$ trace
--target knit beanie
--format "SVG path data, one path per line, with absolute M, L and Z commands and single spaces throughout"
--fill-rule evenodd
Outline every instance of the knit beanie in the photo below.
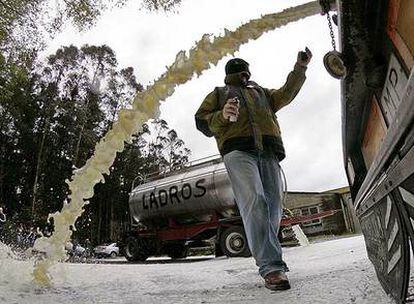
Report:
M 249 77 L 250 77 L 251 74 L 249 70 L 249 64 L 244 60 L 240 58 L 233 58 L 226 63 L 225 69 L 226 75 L 233 74 L 237 73 L 244 72 L 248 73 Z

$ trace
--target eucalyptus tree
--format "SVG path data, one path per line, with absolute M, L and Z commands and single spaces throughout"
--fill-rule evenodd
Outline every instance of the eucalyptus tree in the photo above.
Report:
M 127 4 L 130 0 L 58 0 L 54 1 L 46 0 L 0 0 L 0 49 L 3 51 L 18 52 L 22 49 L 34 49 L 38 50 L 43 48 L 47 39 L 53 36 L 62 29 L 64 25 L 72 24 L 80 31 L 87 29 L 93 26 L 102 14 L 110 10 Z M 179 4 L 182 0 L 143 0 L 141 7 L 148 10 L 167 11 L 172 9 Z
M 68 188 L 65 182 L 71 175 L 73 170 L 81 167 L 92 154 L 96 143 L 107 131 L 116 119 L 120 109 L 130 107 L 131 99 L 144 88 L 137 81 L 132 67 L 120 68 L 114 53 L 108 46 L 92 46 L 86 45 L 79 48 L 74 46 L 62 47 L 43 61 L 36 59 L 36 53 L 22 53 L 19 60 L 8 60 L 0 55 L 0 202 L 6 205 L 8 214 L 18 214 L 21 221 L 31 221 L 44 224 L 49 213 L 59 210 L 68 194 Z M 127 144 L 124 152 L 120 153 L 111 169 L 111 175 L 105 177 L 105 183 L 96 187 L 96 195 L 91 201 L 79 223 L 79 237 L 101 240 L 118 236 L 128 218 L 127 202 L 132 183 L 140 173 L 143 177 L 153 171 L 170 170 L 187 162 L 189 151 L 174 130 L 170 129 L 166 121 L 158 119 L 143 126 L 142 132 L 136 135 L 131 143 Z

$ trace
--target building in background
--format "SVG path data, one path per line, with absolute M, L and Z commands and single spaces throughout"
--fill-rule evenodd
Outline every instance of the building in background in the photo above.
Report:
M 354 208 L 352 201 L 349 187 L 344 187 L 323 192 L 288 192 L 285 204 L 285 208 L 289 209 L 293 214 L 293 216 L 305 216 L 315 214 L 320 214 L 326 211 L 336 211 L 333 215 L 321 217 L 301 224 L 302 229 L 306 235 L 327 234 L 357 233 L 361 232 L 358 220 L 355 214 Z

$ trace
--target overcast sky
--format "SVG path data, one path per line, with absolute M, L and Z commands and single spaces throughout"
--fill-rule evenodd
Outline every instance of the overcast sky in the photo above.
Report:
M 291 104 L 277 113 L 287 154 L 282 166 L 286 172 L 289 190 L 300 191 L 323 191 L 347 185 L 342 158 L 340 99 L 340 82 L 330 77 L 324 69 L 322 59 L 324 54 L 331 50 L 329 34 L 326 18 L 319 15 L 286 26 L 266 34 L 259 39 L 242 46 L 236 56 L 241 57 L 249 62 L 253 80 L 268 88 L 278 88 L 284 84 L 287 75 L 293 67 L 298 51 L 308 46 L 315 55 L 307 71 L 307 79 L 301 91 Z M 190 49 L 201 37 L 205 33 L 222 34 L 224 28 L 232 30 L 243 24 L 264 14 L 278 12 L 285 8 L 308 2 L 297 0 L 284 1 L 266 0 L 259 1 L 245 0 L 183 0 L 182 5 L 177 8 L 178 13 L 151 13 L 139 10 L 139 4 L 132 3 L 122 8 L 104 14 L 95 27 L 85 33 L 79 33 L 69 26 L 50 43 L 47 52 L 52 54 L 59 46 L 73 44 L 79 46 L 87 43 L 97 45 L 106 44 L 115 50 L 120 67 L 132 66 L 135 70 L 137 80 L 145 86 L 154 82 L 175 59 L 177 52 Z M 205 96 L 216 86 L 222 86 L 224 77 L 224 65 L 230 57 L 226 57 L 216 66 L 205 72 L 199 77 L 177 88 L 176 93 L 161 105 L 161 115 L 178 133 L 192 151 L 192 160 L 218 153 L 214 139 L 205 137 L 195 129 L 194 114 Z

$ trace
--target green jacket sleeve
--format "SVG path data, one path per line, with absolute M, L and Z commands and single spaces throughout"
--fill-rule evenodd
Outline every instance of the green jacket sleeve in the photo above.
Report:
M 290 103 L 296 96 L 300 90 L 306 78 L 305 73 L 307 68 L 296 64 L 292 72 L 290 72 L 284 85 L 279 89 L 265 89 L 268 96 L 270 96 L 272 110 L 275 112 L 279 111 L 282 108 Z
M 222 112 L 222 107 L 220 106 L 218 101 L 217 90 L 215 90 L 208 94 L 197 111 L 195 115 L 196 125 L 197 129 L 207 136 L 211 137 L 220 133 L 230 122 L 223 117 Z

